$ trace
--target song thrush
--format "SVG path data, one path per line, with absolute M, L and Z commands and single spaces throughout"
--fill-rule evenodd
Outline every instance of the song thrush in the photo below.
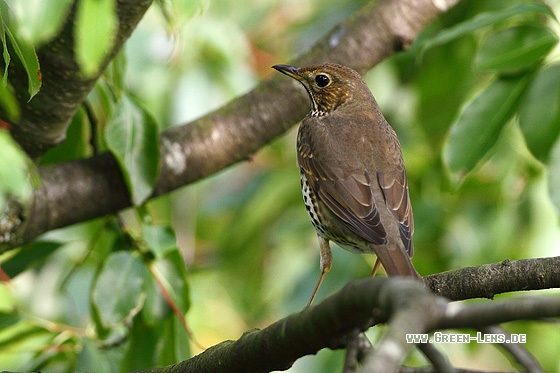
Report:
M 274 69 L 300 82 L 306 89 L 311 100 L 311 109 L 300 125 L 297 138 L 297 158 L 299 166 L 304 203 L 319 240 L 321 274 L 310 300 L 310 305 L 333 262 L 329 241 L 333 241 L 346 250 L 356 253 L 375 253 L 378 257 L 371 275 L 374 275 L 380 261 L 389 276 L 409 276 L 420 278 L 410 259 L 413 253 L 412 235 L 414 230 L 412 210 L 408 190 L 408 184 L 400 144 L 395 133 L 382 114 L 370 90 L 359 74 L 350 68 L 334 64 L 326 64 L 317 66 L 301 67 L 274 64 Z

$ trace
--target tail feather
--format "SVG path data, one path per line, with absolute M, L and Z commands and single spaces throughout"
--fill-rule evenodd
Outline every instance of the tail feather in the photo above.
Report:
M 415 269 L 407 252 L 402 247 L 388 248 L 387 246 L 381 247 L 376 247 L 372 245 L 372 247 L 388 276 L 408 276 L 420 279 L 421 277 Z

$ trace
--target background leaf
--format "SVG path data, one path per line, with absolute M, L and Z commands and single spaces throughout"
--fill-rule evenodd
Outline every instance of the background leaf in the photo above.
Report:
M 18 24 L 17 35 L 31 44 L 36 47 L 54 37 L 61 28 L 68 15 L 71 6 L 73 2 L 72 0 L 9 0 L 13 12 Z
M 56 147 L 49 149 L 41 158 L 41 164 L 46 164 L 73 160 L 87 157 L 87 156 L 92 154 L 91 137 L 91 127 L 84 107 L 82 105 L 78 110 L 74 116 L 66 133 L 65 139 Z
M 497 141 L 500 131 L 512 116 L 518 101 L 529 81 L 529 76 L 510 78 L 500 78 L 495 80 L 466 104 L 450 129 L 448 138 L 443 150 L 444 161 L 451 172 L 459 181 L 471 171 Z
M 530 17 L 536 14 L 556 19 L 555 15 L 547 5 L 538 3 L 526 3 L 514 5 L 505 9 L 500 9 L 483 13 L 439 32 L 435 36 L 423 41 L 419 55 L 420 57 L 424 54 L 426 50 L 449 42 L 465 36 L 469 35 L 486 27 L 495 26 L 507 20 L 514 18 Z
M 139 205 L 149 197 L 153 189 L 158 175 L 159 158 L 158 128 L 153 118 L 126 96 L 122 96 L 113 112 L 105 131 L 105 139 L 108 147 L 118 161 L 135 205 Z
M 141 260 L 131 252 L 127 251 L 121 251 L 110 254 L 97 277 L 92 293 L 92 299 L 93 305 L 96 309 L 104 328 L 112 328 L 135 315 L 139 310 L 144 301 L 143 288 L 144 284 L 145 268 Z
M 75 29 L 74 33 L 76 38 L 76 59 L 80 66 L 83 73 L 86 77 L 90 77 L 98 73 L 100 67 L 110 51 L 113 44 L 118 22 L 115 11 L 115 0 L 80 0 L 78 4 Z
M 144 318 L 148 324 L 155 325 L 168 315 L 170 308 L 166 300 L 163 299 L 161 285 L 169 296 L 171 300 L 184 315 L 190 307 L 190 296 L 188 282 L 188 277 L 179 250 L 168 252 L 165 256 L 156 259 L 150 264 L 151 268 L 152 278 L 148 284 L 150 290 L 147 295 Z
M 20 109 L 19 104 L 8 86 L 1 82 L 0 83 L 0 106 L 2 106 L 7 114 L 8 120 L 15 122 L 19 120 L 20 114 Z
M 475 62 L 478 69 L 487 72 L 498 72 L 510 74 L 515 73 L 532 68 L 538 63 L 542 61 L 547 54 L 551 51 L 558 41 L 556 35 L 547 27 L 543 25 L 532 24 L 520 25 L 522 26 L 511 27 L 494 32 L 487 36 L 479 49 Z
M 25 248 L 21 249 L 11 257 L 2 263 L 2 270 L 11 278 L 15 277 L 25 270 L 44 261 L 45 257 L 49 255 L 57 249 L 61 247 L 61 244 L 56 242 L 42 241 L 37 241 L 25 246 Z
M 558 187 L 560 184 L 560 140 L 557 139 L 552 148 L 551 151 L 549 163 L 548 186 L 550 191 L 551 199 L 555 206 L 558 212 L 560 209 L 560 188 Z
M 28 178 L 29 166 L 28 159 L 17 143 L 11 137 L 8 132 L 0 129 L 0 152 L 1 156 L 0 169 L 0 212 L 3 211 L 7 199 L 11 197 L 15 198 L 21 201 L 28 201 L 32 193 L 32 188 Z
M 547 67 L 537 73 L 528 88 L 527 93 L 520 103 L 519 114 L 519 125 L 525 137 L 527 145 L 533 154 L 542 162 L 547 162 L 553 144 L 557 141 L 560 130 L 560 65 L 557 64 Z
M 9 16 L 10 9 L 4 1 L 0 1 L 0 38 L 3 44 L 3 57 L 6 68 L 3 75 L 3 84 L 5 85 L 8 78 L 8 71 L 7 67 L 11 58 L 6 47 L 6 39 L 10 41 L 11 46 L 20 60 L 26 72 L 28 80 L 28 85 L 29 101 L 38 93 L 42 84 L 41 79 L 39 63 L 35 50 L 31 42 L 19 36 L 17 31 L 18 27 L 17 22 L 13 18 Z

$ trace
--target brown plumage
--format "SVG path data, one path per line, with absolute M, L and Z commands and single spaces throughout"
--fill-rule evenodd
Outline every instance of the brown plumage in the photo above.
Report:
M 304 202 L 319 239 L 321 254 L 321 275 L 309 303 L 311 304 L 324 277 L 331 267 L 332 259 L 329 241 L 333 241 L 347 250 L 357 253 L 376 253 L 377 260 L 372 276 L 380 261 L 389 276 L 409 276 L 420 278 L 410 260 L 413 254 L 412 236 L 414 229 L 412 212 L 405 169 L 399 142 L 395 133 L 383 116 L 371 92 L 359 74 L 349 68 L 334 63 L 301 68 L 285 65 L 274 65 L 275 69 L 299 81 L 306 88 L 311 100 L 311 111 L 303 120 L 298 132 L 297 148 Z

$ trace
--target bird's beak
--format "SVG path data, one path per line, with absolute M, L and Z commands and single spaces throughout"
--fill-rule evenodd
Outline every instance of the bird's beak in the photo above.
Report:
M 299 68 L 294 66 L 280 64 L 276 64 L 271 67 L 282 73 L 297 80 L 301 80 L 301 76 L 298 73 Z

